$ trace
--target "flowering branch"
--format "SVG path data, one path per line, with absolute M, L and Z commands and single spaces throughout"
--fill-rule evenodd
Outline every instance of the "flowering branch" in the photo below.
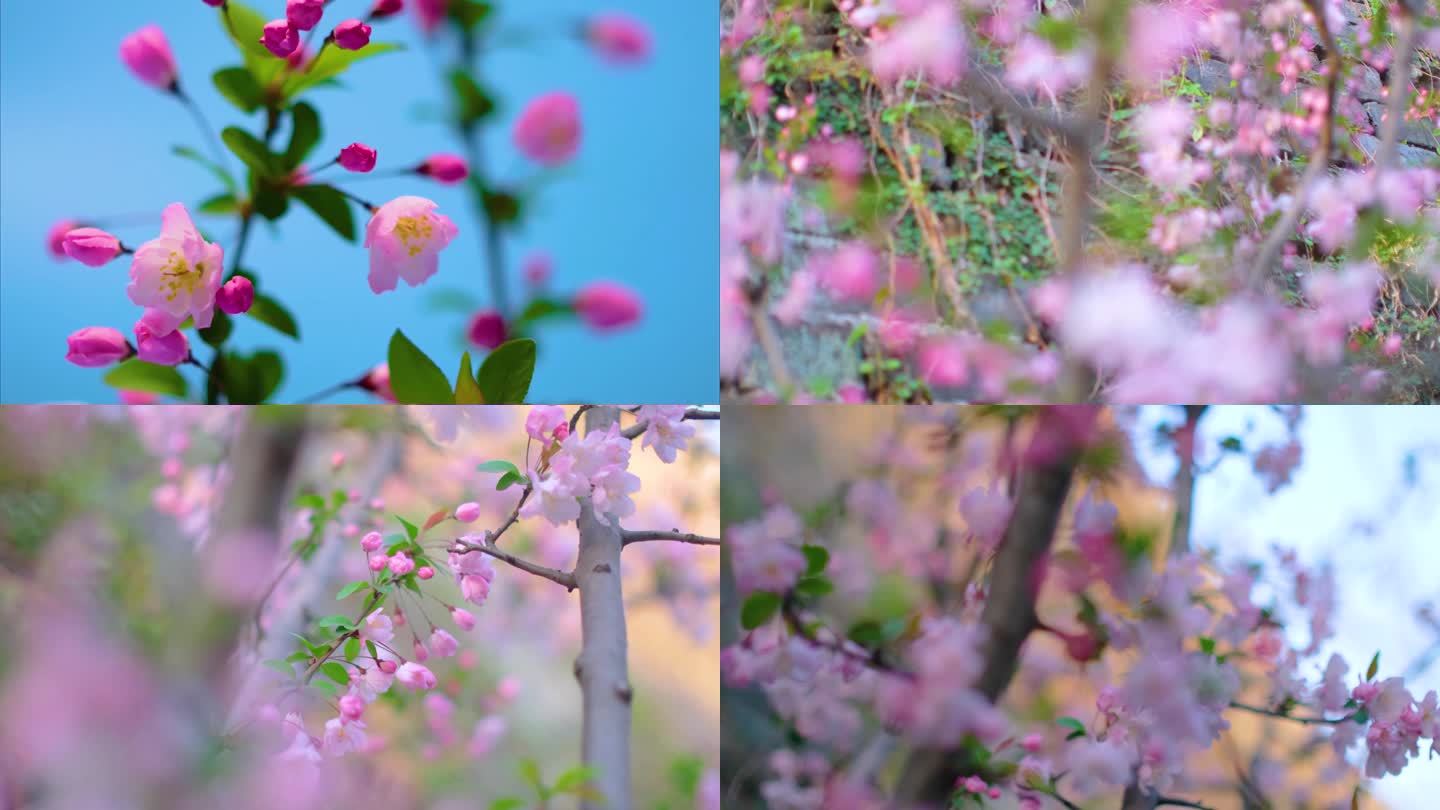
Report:
M 621 530 L 622 545 L 628 545 L 638 542 L 662 540 L 666 540 L 699 545 L 720 546 L 722 541 L 718 538 L 702 536 L 691 533 L 682 533 L 677 530 L 663 531 L 637 531 Z
M 684 421 L 703 420 L 718 420 L 722 417 L 719 411 L 711 411 L 698 408 L 687 408 L 682 417 Z M 633 439 L 642 435 L 649 425 L 649 421 L 641 421 L 635 425 L 621 431 L 621 435 L 628 439 Z
M 455 539 L 450 550 L 460 553 L 477 551 L 499 559 L 518 569 L 549 580 L 566 587 L 567 591 L 573 591 L 578 586 L 574 573 L 539 565 L 500 549 L 494 544 L 491 533 L 487 531 L 483 543 L 476 543 L 459 538 Z M 507 526 L 514 521 L 513 515 Z
M 1281 712 L 1232 701 L 1229 705 L 1232 708 L 1264 716 L 1272 717 L 1289 720 L 1298 723 L 1308 725 L 1337 725 L 1352 721 L 1357 717 L 1358 713 L 1353 713 L 1337 718 L 1313 717 L 1300 717 Z

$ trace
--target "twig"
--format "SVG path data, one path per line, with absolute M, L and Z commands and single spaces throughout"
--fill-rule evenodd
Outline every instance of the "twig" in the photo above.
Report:
M 1339 718 L 1311 717 L 1301 717 L 1287 714 L 1272 710 L 1231 701 L 1229 705 L 1232 708 L 1264 716 L 1273 717 L 1308 725 L 1337 725 L 1354 720 L 1356 714 L 1352 713 Z
M 490 533 L 486 532 L 487 541 L 476 543 L 456 537 L 450 550 L 461 554 L 476 551 L 492 556 L 528 573 L 547 579 L 563 586 L 572 591 L 578 586 L 573 573 L 539 565 L 500 549 L 490 539 Z
M 709 420 L 718 420 L 722 417 L 720 412 L 696 408 L 688 408 L 680 418 L 684 421 Z M 648 427 L 648 419 L 621 431 L 621 436 L 628 439 L 633 439 L 642 435 Z
M 720 546 L 722 541 L 718 538 L 703 536 L 690 533 L 682 533 L 677 530 L 665 531 L 631 531 L 621 530 L 622 545 L 629 545 L 636 542 L 666 540 L 699 545 Z

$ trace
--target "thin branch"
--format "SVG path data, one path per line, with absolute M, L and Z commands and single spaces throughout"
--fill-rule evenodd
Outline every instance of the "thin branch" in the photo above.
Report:
M 1173 797 L 1162 797 L 1157 798 L 1156 806 L 1171 806 L 1191 808 L 1195 810 L 1211 810 L 1210 806 L 1184 799 Z
M 525 572 L 544 578 L 566 587 L 567 591 L 572 591 L 578 586 L 573 573 L 539 565 L 500 549 L 494 545 L 489 532 L 486 532 L 486 542 L 476 543 L 456 538 L 449 550 L 458 553 L 480 552 L 489 555 Z
M 1337 718 L 1313 717 L 1302 717 L 1291 715 L 1276 711 L 1232 701 L 1229 705 L 1232 708 L 1264 716 L 1279 718 L 1307 725 L 1337 725 L 1354 720 L 1357 714 L 1353 713 Z
M 699 408 L 688 408 L 681 417 L 683 421 L 710 420 L 718 420 L 722 417 L 719 411 L 712 411 Z M 633 439 L 642 435 L 648 427 L 648 420 L 639 422 L 631 427 L 621 431 L 621 436 L 628 439 Z
M 781 613 L 786 624 L 792 632 L 815 648 L 829 651 L 848 658 L 878 671 L 913 679 L 913 674 L 897 667 L 886 660 L 880 647 L 869 653 L 862 652 L 845 644 L 843 640 L 821 639 L 799 614 L 798 606 L 792 596 L 787 595 L 782 602 Z
M 692 533 L 682 533 L 677 530 L 663 531 L 656 530 L 642 531 L 633 531 L 621 530 L 622 545 L 629 545 L 637 542 L 666 540 L 698 545 L 717 546 L 721 545 L 720 538 L 697 535 Z

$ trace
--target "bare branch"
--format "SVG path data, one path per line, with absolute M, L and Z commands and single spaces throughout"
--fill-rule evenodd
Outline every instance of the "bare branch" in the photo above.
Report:
M 557 583 L 572 591 L 578 586 L 573 573 L 542 566 L 500 549 L 494 544 L 491 533 L 487 531 L 485 542 L 477 543 L 459 538 L 455 539 L 450 550 L 461 554 L 478 551 L 507 563 L 516 568 Z
M 1356 715 L 1352 713 L 1338 718 L 1312 717 L 1303 717 L 1291 715 L 1268 709 L 1248 705 L 1237 702 L 1230 702 L 1230 708 L 1236 709 L 1264 716 L 1273 717 L 1307 725 L 1339 725 L 1353 720 Z
M 621 534 L 624 546 L 637 542 L 666 540 L 699 545 L 718 546 L 722 543 L 719 538 L 703 536 L 690 533 L 682 533 L 677 530 L 665 531 L 652 530 L 648 531 L 634 531 L 622 530 Z

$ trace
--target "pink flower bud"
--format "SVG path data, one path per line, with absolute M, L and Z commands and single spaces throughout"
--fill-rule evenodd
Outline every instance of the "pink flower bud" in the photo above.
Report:
M 411 689 L 433 689 L 437 682 L 435 675 L 421 664 L 410 661 L 398 667 L 395 673 L 396 679 L 403 685 Z
M 397 665 L 395 661 L 386 659 L 379 660 L 378 666 L 381 671 L 387 674 L 395 674 L 397 671 Z
M 552 262 L 550 257 L 543 253 L 536 253 L 527 258 L 524 262 L 522 269 L 523 276 L 527 284 L 533 287 L 540 287 L 546 284 L 552 272 Z
M 101 367 L 126 359 L 132 350 L 119 330 L 107 327 L 87 327 L 74 332 L 67 338 L 68 350 L 65 359 L 75 365 L 88 368 Z
M 432 633 L 429 645 L 434 655 L 441 658 L 454 656 L 458 649 L 458 643 L 454 637 L 442 628 L 435 628 Z
M 120 48 L 121 59 L 132 72 L 143 82 L 159 89 L 171 89 L 177 82 L 178 72 L 171 49 L 163 32 L 158 26 L 152 24 L 143 27 L 122 40 Z
M 607 13 L 590 18 L 585 33 L 587 39 L 601 57 L 615 64 L 630 64 L 642 62 L 648 57 L 650 50 L 650 35 L 645 26 L 633 18 L 617 13 Z
M 338 702 L 341 717 L 347 720 L 351 721 L 359 719 L 363 713 L 365 706 L 364 702 L 358 695 L 348 694 L 341 697 Z
M 416 660 L 423 662 L 428 660 L 430 656 L 430 651 L 416 638 L 413 644 L 413 653 Z
M 479 347 L 487 349 L 494 349 L 506 341 L 507 329 L 503 316 L 497 310 L 482 310 L 474 315 L 467 329 L 467 336 L 471 343 Z
M 63 248 L 66 255 L 90 267 L 100 267 L 114 259 L 121 251 L 119 239 L 109 233 L 99 229 L 81 226 L 70 231 L 63 237 Z
M 481 513 L 481 508 L 479 504 L 475 502 L 467 502 L 458 506 L 454 512 L 454 516 L 457 521 L 464 523 L 471 523 L 478 519 Z
M 190 354 L 188 340 L 184 333 L 175 328 L 174 319 L 165 312 L 155 309 L 150 309 L 135 323 L 134 330 L 139 359 L 144 361 L 161 365 L 175 366 L 184 361 Z
M 389 561 L 388 556 L 382 553 L 371 555 L 368 561 L 368 566 L 372 572 L 378 572 L 385 569 Z
M 361 540 L 361 548 L 367 552 L 374 552 L 379 550 L 382 545 L 383 541 L 382 535 L 376 531 L 371 531 L 365 535 Z
M 429 580 L 433 578 L 435 574 L 435 570 L 429 566 L 421 566 L 415 572 L 417 577 L 422 580 Z
M 349 171 L 363 173 L 371 171 L 376 166 L 377 154 L 376 150 L 364 144 L 356 142 L 344 147 L 341 151 L 338 159 L 341 166 Z
M 358 50 L 369 44 L 372 27 L 358 19 L 349 19 L 337 25 L 332 34 L 336 46 L 345 50 Z
M 468 631 L 473 630 L 476 625 L 476 621 L 474 615 L 468 611 L 458 607 L 451 609 L 451 616 L 456 625 L 462 629 Z
M 442 183 L 451 184 L 464 180 L 468 175 L 468 166 L 462 158 L 451 154 L 442 153 L 429 156 L 415 171 L 424 176 L 428 176 Z
M 249 310 L 253 304 L 255 292 L 252 282 L 246 277 L 237 275 L 224 284 L 217 293 L 216 304 L 223 312 L 233 315 L 243 314 Z
M 308 31 L 314 27 L 322 17 L 325 5 L 324 0 L 288 0 L 286 8 L 286 18 L 290 25 L 299 30 Z
M 570 432 L 568 423 L 562 421 L 554 430 L 552 434 L 553 438 L 558 442 L 562 441 L 567 438 Z
M 393 15 L 399 12 L 403 9 L 403 0 L 378 0 L 374 4 L 369 14 L 370 19 L 382 19 Z
M 529 158 L 545 166 L 557 166 L 569 160 L 578 150 L 581 134 L 581 126 L 578 104 L 574 96 L 564 92 L 552 92 L 534 99 L 522 112 L 516 122 L 513 132 L 513 140 L 518 149 Z
M 602 281 L 588 285 L 577 292 L 572 303 L 580 317 L 591 327 L 600 331 L 608 331 L 626 327 L 638 321 L 642 313 L 642 305 L 637 296 L 627 288 L 616 283 Z
M 207 5 L 213 7 L 218 7 L 222 5 L 226 0 L 201 0 Z
M 262 32 L 262 36 L 259 41 L 275 56 L 283 58 L 287 57 L 295 51 L 300 45 L 299 33 L 287 20 L 279 19 L 265 23 Z
M 55 259 L 62 261 L 69 257 L 65 249 L 65 238 L 69 231 L 80 227 L 79 223 L 68 219 L 57 221 L 47 233 L 47 246 L 50 253 Z
M 415 566 L 413 559 L 402 551 L 391 557 L 388 562 L 390 571 L 397 576 L 402 576 L 407 574 L 414 570 Z
M 390 378 L 388 364 L 379 364 L 368 372 L 358 383 L 361 388 L 371 392 L 384 401 L 392 403 L 396 401 L 390 385 Z

